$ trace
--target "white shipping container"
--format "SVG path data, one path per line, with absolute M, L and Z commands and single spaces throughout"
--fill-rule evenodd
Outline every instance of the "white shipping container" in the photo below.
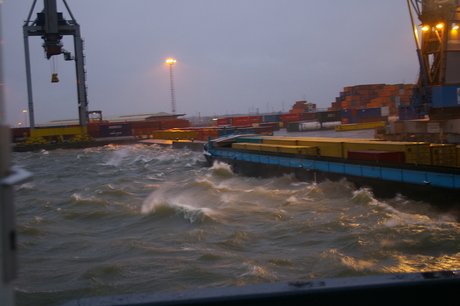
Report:
M 333 129 L 334 127 L 342 124 L 341 121 L 334 121 L 332 122 L 323 122 L 322 124 L 322 128 L 327 129 Z
M 321 124 L 318 122 L 301 122 L 299 128 L 300 131 L 306 131 L 319 130 L 321 128 Z

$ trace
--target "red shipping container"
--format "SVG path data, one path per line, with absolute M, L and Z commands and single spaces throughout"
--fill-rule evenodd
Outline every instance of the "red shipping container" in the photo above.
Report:
M 26 134 L 29 136 L 30 136 L 30 129 L 28 128 L 14 128 L 10 130 L 13 137 L 23 137 L 25 133 Z
M 357 118 L 357 123 L 368 123 L 377 122 L 386 121 L 386 118 L 382 117 L 375 117 L 371 118 Z
M 163 130 L 168 129 L 177 128 L 181 128 L 190 127 L 190 123 L 188 120 L 182 119 L 166 119 L 164 120 L 159 120 L 158 122 L 160 123 L 159 128 Z
M 372 160 L 376 161 L 397 162 L 405 162 L 405 153 L 401 151 L 390 151 L 370 150 L 361 150 L 357 151 L 348 151 L 348 158 L 351 159 Z
M 233 126 L 249 126 L 251 125 L 250 116 L 242 116 L 238 117 L 234 117 L 232 118 L 232 122 Z
M 316 120 L 316 113 L 314 112 L 306 112 L 301 114 L 301 119 L 304 120 Z
M 249 118 L 250 123 L 260 123 L 261 121 L 261 116 L 248 116 Z
M 295 113 L 291 114 L 283 114 L 281 117 L 282 121 L 284 122 L 293 121 L 297 121 L 301 120 L 301 114 L 299 113 Z
M 92 123 L 87 125 L 87 131 L 88 135 L 94 138 L 99 138 L 100 136 L 100 124 L 96 124 Z
M 273 133 L 273 126 L 261 126 L 257 127 L 254 127 L 254 129 L 255 133 L 259 134 L 272 135 Z
M 156 120 L 152 121 L 131 121 L 131 128 L 137 129 L 138 128 L 153 128 L 160 129 L 160 122 Z
M 204 133 L 202 129 L 198 130 L 197 131 L 197 140 L 205 140 L 204 135 Z
M 230 118 L 218 118 L 217 121 L 217 126 L 227 125 L 231 124 L 230 122 Z

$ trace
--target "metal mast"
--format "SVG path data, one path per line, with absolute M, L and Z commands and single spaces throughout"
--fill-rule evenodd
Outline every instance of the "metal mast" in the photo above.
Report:
M 81 126 L 87 126 L 87 107 L 88 103 L 87 98 L 86 78 L 84 66 L 83 41 L 80 34 L 80 27 L 69 8 L 66 0 L 62 0 L 66 8 L 72 19 L 70 20 L 65 20 L 61 12 L 57 12 L 57 7 L 56 0 L 44 0 L 44 9 L 38 13 L 35 20 L 30 20 L 35 7 L 37 0 L 34 0 L 32 7 L 23 27 L 26 69 L 29 114 L 30 128 L 34 130 L 35 126 L 33 100 L 31 74 L 28 37 L 31 36 L 41 36 L 44 41 L 43 46 L 47 58 L 49 59 L 55 55 L 63 54 L 66 60 L 75 60 L 79 115 L 79 121 Z M 63 35 L 72 35 L 74 38 L 74 57 L 72 57 L 69 52 L 65 51 L 62 47 L 61 39 Z
M 173 115 L 177 114 L 176 113 L 175 91 L 174 89 L 173 66 L 176 62 L 177 61 L 173 59 L 169 59 L 165 62 L 170 65 L 170 78 L 171 96 L 171 110 Z

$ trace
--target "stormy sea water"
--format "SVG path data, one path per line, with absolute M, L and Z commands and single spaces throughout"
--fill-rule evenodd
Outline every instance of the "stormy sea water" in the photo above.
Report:
M 247 285 L 264 283 L 385 274 L 404 272 L 434 271 L 460 268 L 460 225 L 448 214 L 439 212 L 428 204 L 399 196 L 385 200 L 375 198 L 369 189 L 355 190 L 348 181 L 301 182 L 289 175 L 268 179 L 241 177 L 232 173 L 228 165 L 219 162 L 208 167 L 201 152 L 135 144 L 84 149 L 44 151 L 13 154 L 14 164 L 33 173 L 34 180 L 16 187 L 16 221 L 18 232 L 19 274 L 14 284 L 17 305 L 59 305 L 78 298 Z M 333 137 L 341 137 L 345 134 L 335 133 Z

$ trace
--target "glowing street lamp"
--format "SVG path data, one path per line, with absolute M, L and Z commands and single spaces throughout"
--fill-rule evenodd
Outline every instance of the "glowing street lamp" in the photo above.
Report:
M 176 62 L 176 60 L 175 59 L 167 59 L 166 62 L 169 66 L 170 64 L 170 76 L 171 94 L 171 102 L 172 114 L 175 115 L 176 113 L 175 95 L 174 90 L 173 70 L 173 66 Z
M 24 119 L 24 124 L 27 125 L 27 115 L 28 111 L 26 110 L 21 111 L 24 113 L 25 121 Z

